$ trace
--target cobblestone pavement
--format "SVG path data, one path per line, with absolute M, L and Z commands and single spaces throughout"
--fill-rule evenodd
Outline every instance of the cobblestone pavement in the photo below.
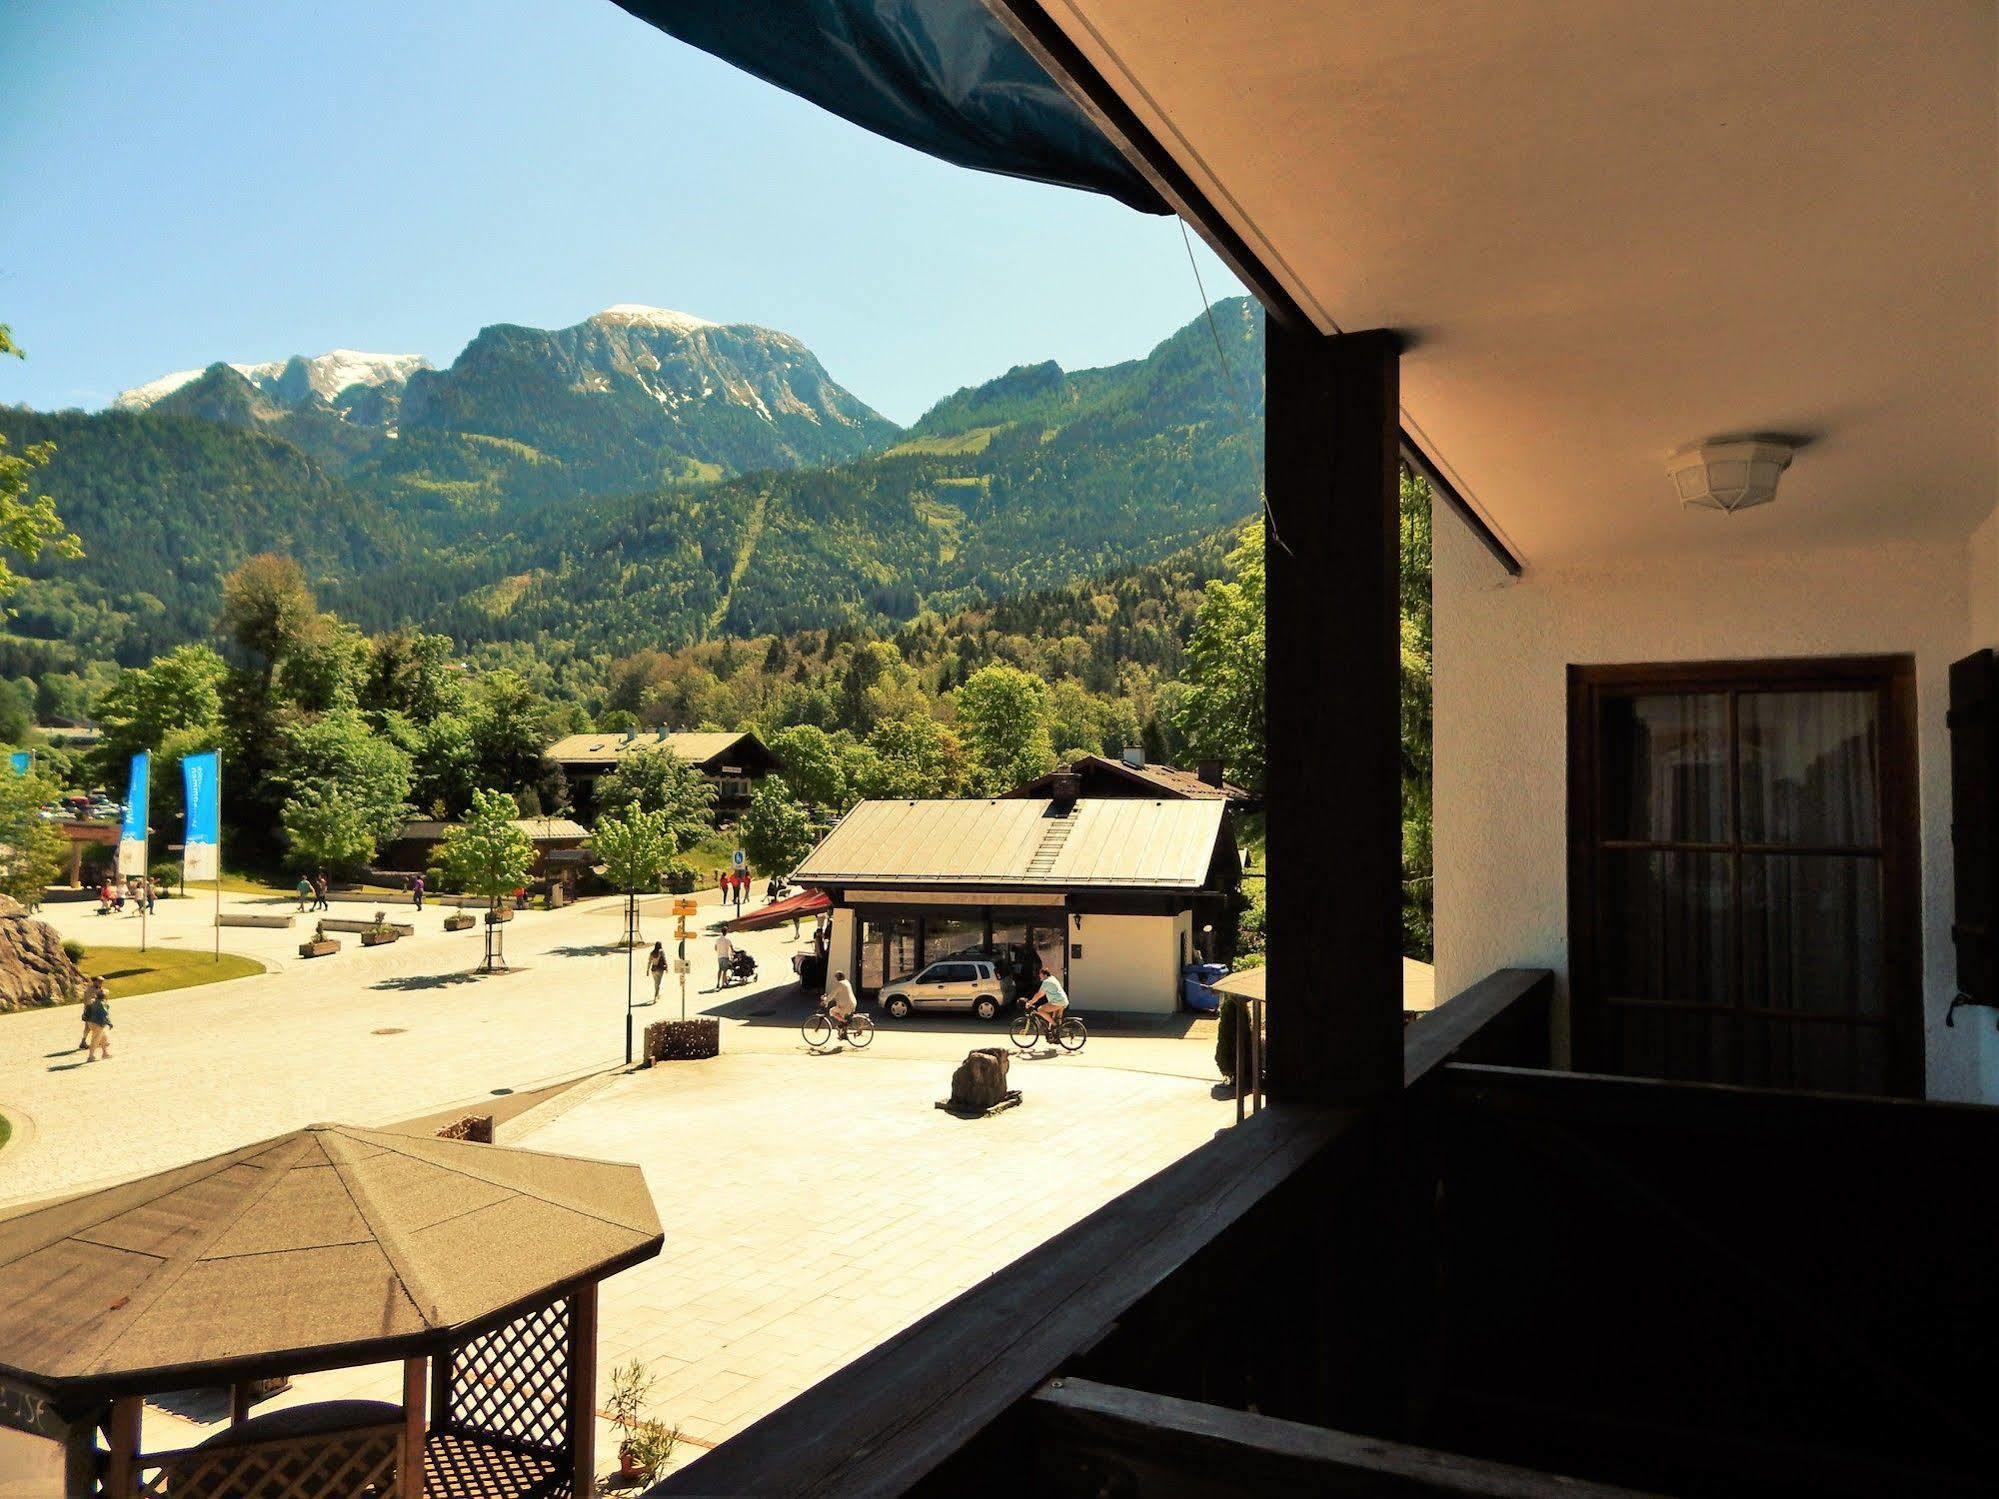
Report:
M 624 961 L 619 903 L 610 899 L 555 913 L 522 913 L 506 934 L 515 974 L 471 980 L 480 934 L 444 935 L 428 909 L 413 940 L 301 964 L 295 953 L 303 932 L 224 931 L 227 946 L 283 965 L 276 973 L 117 1003 L 114 1059 L 80 1066 L 75 1009 L 0 1017 L 0 1108 L 33 1121 L 25 1143 L 0 1153 L 0 1197 L 27 1198 L 165 1167 L 323 1118 L 382 1125 L 592 1072 L 591 1081 L 502 1125 L 502 1143 L 640 1163 L 667 1232 L 664 1253 L 603 1287 L 600 1390 L 612 1364 L 638 1357 L 657 1375 L 651 1414 L 682 1429 L 688 1461 L 1204 1141 L 1234 1118 L 1231 1104 L 1213 1096 L 1212 1023 L 1182 1019 L 1094 1037 L 1083 1054 L 1016 1058 L 1011 1072 L 1025 1105 L 985 1120 L 965 1122 L 932 1108 L 967 1047 L 1000 1040 L 1000 1028 L 958 1018 L 886 1025 L 869 1051 L 808 1054 L 796 1029 L 809 1005 L 790 988 L 790 929 L 746 939 L 765 970 L 757 988 L 689 988 L 689 1010 L 724 1017 L 724 1056 L 631 1073 L 605 1071 L 623 1058 Z M 397 1371 L 379 1367 L 304 1377 L 279 1403 L 357 1395 L 396 1399 Z M 174 1398 L 147 1412 L 152 1439 L 177 1444 L 212 1428 L 220 1413 L 197 1397 Z M 59 906 L 52 913 L 66 936 L 136 941 L 136 924 Z M 164 905 L 153 935 L 167 943 L 209 942 L 212 934 L 192 901 Z M 671 979 L 661 1006 L 637 1011 L 637 1023 L 680 1010 Z M 599 1455 L 614 1464 L 616 1445 L 605 1428 Z M 1023 1279 L 1023 1303 L 1041 1290 Z

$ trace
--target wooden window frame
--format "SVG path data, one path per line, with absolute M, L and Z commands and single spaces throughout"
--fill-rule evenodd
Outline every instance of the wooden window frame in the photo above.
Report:
M 1729 694 L 1731 758 L 1738 754 L 1734 696 L 1753 692 L 1871 690 L 1881 695 L 1880 743 L 1884 1033 L 1889 1043 L 1888 1085 L 1891 1096 L 1923 1097 L 1924 1087 L 1920 840 L 1914 658 L 1884 655 L 1579 665 L 1568 666 L 1568 890 L 1572 1064 L 1580 1071 L 1613 1071 L 1605 1034 L 1606 1007 L 1597 942 L 1597 894 L 1600 888 L 1601 758 L 1597 730 L 1605 697 L 1648 693 L 1709 692 Z M 1789 847 L 1741 844 L 1731 816 L 1731 841 L 1713 848 L 1726 853 L 1789 852 Z M 1678 1010 L 1770 1017 L 1731 1005 L 1674 1007 Z M 1814 1024 L 1810 1016 L 1786 1011 L 1777 1019 Z M 1739 796 L 1739 779 L 1731 768 L 1732 802 Z

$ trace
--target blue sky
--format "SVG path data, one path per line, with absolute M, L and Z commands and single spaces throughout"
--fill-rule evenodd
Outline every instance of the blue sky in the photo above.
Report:
M 207 0 L 175 4 L 0 0 L 0 314 L 30 358 L 0 366 L 0 403 L 98 407 L 119 390 L 174 369 L 348 348 L 422 354 L 443 365 L 486 323 L 566 326 L 613 302 L 641 302 L 780 328 L 805 339 L 841 383 L 898 421 L 910 421 L 939 396 L 1020 363 L 1053 357 L 1072 369 L 1136 356 L 1200 311 L 1178 226 L 1094 196 L 958 170 L 867 134 L 636 21 L 604 0 Z M 1237 294 L 1234 278 L 1196 241 L 1209 295 Z

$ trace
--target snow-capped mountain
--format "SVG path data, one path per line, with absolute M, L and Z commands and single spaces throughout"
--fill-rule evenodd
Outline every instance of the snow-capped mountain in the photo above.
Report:
M 404 434 L 431 428 L 509 439 L 578 469 L 602 470 L 606 485 L 633 488 L 667 479 L 842 461 L 892 438 L 896 427 L 835 382 L 809 348 L 789 334 L 747 323 L 722 324 L 694 314 L 623 302 L 568 327 L 552 330 L 504 324 L 484 328 L 447 369 L 417 372 L 407 382 L 398 419 Z
M 289 359 L 252 364 L 232 363 L 228 365 L 261 392 L 295 408 L 311 394 L 331 403 L 351 386 L 378 387 L 403 385 L 416 370 L 430 368 L 429 361 L 419 354 L 380 354 L 337 348 L 316 357 L 293 356 Z M 117 410 L 143 410 L 197 380 L 209 367 L 171 373 L 120 393 L 111 404 Z
M 606 493 L 756 470 L 841 462 L 893 440 L 897 428 L 836 383 L 802 341 L 780 331 L 637 303 L 618 303 L 560 330 L 499 323 L 482 330 L 447 368 L 436 369 L 420 355 L 373 354 L 340 349 L 319 356 L 176 372 L 121 393 L 113 406 L 255 428 L 286 438 L 332 469 L 438 463 L 446 484 L 483 483 L 488 491 Z M 519 472 L 495 479 L 496 464 Z M 459 456 L 442 458 L 440 442 Z

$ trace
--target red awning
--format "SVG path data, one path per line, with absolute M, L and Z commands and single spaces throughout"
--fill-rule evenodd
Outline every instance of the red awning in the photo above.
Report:
M 725 924 L 723 929 L 731 933 L 764 928 L 788 920 L 813 916 L 831 909 L 831 898 L 822 891 L 811 890 L 761 906 Z

